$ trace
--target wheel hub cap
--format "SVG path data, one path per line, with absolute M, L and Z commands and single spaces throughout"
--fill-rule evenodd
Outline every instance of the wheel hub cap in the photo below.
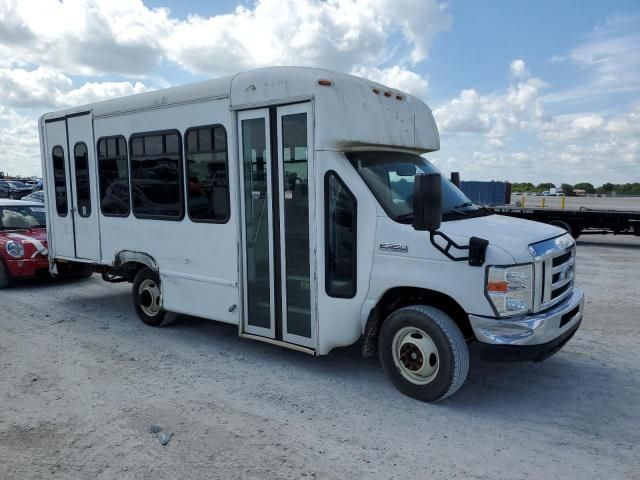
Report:
M 140 285 L 138 293 L 139 295 L 139 303 L 140 307 L 145 314 L 152 317 L 157 315 L 161 311 L 160 302 L 160 289 L 152 279 L 145 279 Z
M 411 382 L 417 384 L 426 384 L 431 382 L 436 376 L 439 370 L 439 354 L 436 346 L 432 339 L 421 329 L 414 327 L 406 327 L 399 330 L 394 337 L 393 344 L 393 356 L 394 362 L 402 375 Z

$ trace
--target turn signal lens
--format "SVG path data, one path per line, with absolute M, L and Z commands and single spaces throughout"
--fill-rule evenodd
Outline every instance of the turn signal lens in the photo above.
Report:
M 508 292 L 509 288 L 508 283 L 503 281 L 490 281 L 487 285 L 487 290 L 490 292 L 500 292 L 504 293 Z

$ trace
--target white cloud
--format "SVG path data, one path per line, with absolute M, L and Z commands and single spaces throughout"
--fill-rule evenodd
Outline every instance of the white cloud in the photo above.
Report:
M 20 115 L 13 110 L 0 105 L 0 153 L 0 170 L 6 174 L 40 175 L 40 159 L 37 120 L 29 116 Z
M 415 72 L 397 66 L 385 69 L 381 69 L 374 67 L 366 68 L 362 67 L 355 70 L 352 73 L 359 76 L 370 79 L 381 84 L 407 92 L 420 97 L 424 97 L 428 89 L 428 81 Z
M 537 78 L 527 78 L 509 86 L 506 90 L 483 95 L 473 89 L 463 90 L 457 97 L 438 107 L 434 111 L 434 115 L 439 126 L 443 133 L 477 133 L 484 134 L 487 138 L 502 141 L 515 131 L 529 128 L 544 119 L 544 108 L 539 93 L 549 85 Z M 518 65 L 515 70 L 521 74 L 527 68 L 523 61 L 521 65 L 516 61 L 511 64 L 512 72 L 514 63 Z M 493 141 L 494 146 L 498 146 L 498 142 Z
M 319 66 L 349 72 L 360 67 L 378 66 L 385 61 L 393 45 L 389 45 L 388 38 L 395 33 L 401 34 L 408 48 L 408 61 L 412 64 L 426 59 L 434 35 L 451 26 L 451 16 L 434 0 L 343 0 L 258 0 L 253 8 L 239 7 L 232 13 L 210 17 L 192 16 L 183 22 L 174 22 L 173 32 L 163 42 L 168 58 L 191 72 L 219 75 L 231 73 L 257 66 L 278 64 Z
M 640 15 L 636 16 L 614 16 L 585 36 L 582 41 L 565 55 L 555 55 L 551 58 L 552 62 L 574 67 L 586 77 L 584 81 L 568 88 L 552 92 L 544 98 L 547 103 L 589 104 L 595 100 L 618 93 L 640 92 Z
M 45 67 L 39 67 L 33 70 L 0 68 L 0 103 L 15 108 L 59 108 L 85 104 L 106 99 L 145 92 L 149 90 L 145 85 L 139 82 L 132 83 L 128 81 L 116 82 L 87 83 L 78 88 L 74 89 L 72 79 L 60 73 Z
M 289 64 L 321 66 L 349 72 L 355 67 L 378 66 L 388 60 L 388 52 L 396 48 L 406 57 L 399 62 L 412 65 L 427 58 L 434 35 L 451 26 L 451 17 L 442 5 L 432 0 L 259 0 L 249 7 L 239 6 L 231 13 L 207 17 L 193 15 L 184 20 L 173 19 L 167 9 L 146 7 L 141 0 L 64 0 L 3 0 L 0 4 L 0 66 L 9 67 L 36 65 L 53 68 L 62 73 L 91 75 L 114 74 L 140 75 L 151 73 L 165 58 L 190 72 L 217 75 L 228 74 L 262 65 Z M 389 44 L 389 38 L 396 33 L 404 40 L 402 46 Z
M 510 67 L 511 74 L 516 78 L 525 78 L 529 76 L 529 72 L 525 62 L 521 59 L 516 59 L 511 62 Z

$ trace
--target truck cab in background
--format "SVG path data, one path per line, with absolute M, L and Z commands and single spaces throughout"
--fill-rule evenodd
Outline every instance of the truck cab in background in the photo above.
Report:
M 469 343 L 479 343 L 487 356 L 504 360 L 541 360 L 557 351 L 575 333 L 583 317 L 583 292 L 575 286 L 575 241 L 560 228 L 497 215 L 472 202 L 424 157 L 440 147 L 438 131 L 430 109 L 420 99 L 369 80 L 317 68 L 275 67 L 46 114 L 40 121 L 42 160 L 47 186 L 50 261 L 53 271 L 64 261 L 83 262 L 101 272 L 105 281 L 131 281 L 133 305 L 141 321 L 151 326 L 164 326 L 179 313 L 235 324 L 240 336 L 320 356 L 363 339 L 363 356 L 378 356 L 390 380 L 401 392 L 424 401 L 437 401 L 455 393 L 463 384 L 469 368 Z

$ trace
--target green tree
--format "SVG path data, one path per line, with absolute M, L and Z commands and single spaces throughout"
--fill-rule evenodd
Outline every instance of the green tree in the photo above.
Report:
M 565 196 L 571 196 L 574 194 L 573 189 L 573 188 L 570 184 L 564 183 L 562 183 L 560 187 Z
M 555 184 L 551 183 L 541 183 L 536 187 L 536 191 L 540 192 L 544 191 L 549 190 L 552 188 L 555 188 Z
M 594 194 L 596 193 L 596 189 L 593 184 L 586 182 L 581 182 L 583 183 L 578 183 L 574 185 L 573 184 L 573 189 L 576 190 L 583 190 L 588 194 Z
M 607 182 L 601 186 L 596 189 L 597 194 L 598 193 L 610 193 L 614 191 L 616 186 L 616 185 L 613 184 L 609 182 Z

